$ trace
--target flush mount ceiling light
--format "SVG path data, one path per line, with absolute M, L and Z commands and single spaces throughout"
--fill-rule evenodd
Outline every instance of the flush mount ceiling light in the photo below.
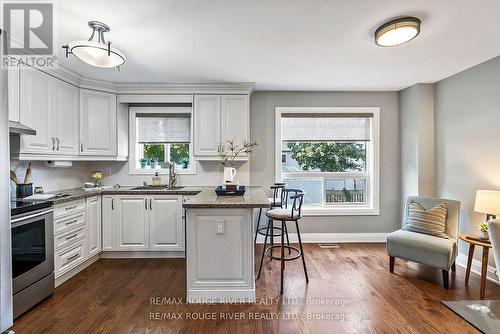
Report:
M 375 43 L 380 46 L 385 47 L 396 46 L 402 44 L 411 40 L 417 36 L 420 32 L 421 21 L 417 18 L 413 17 L 404 17 L 389 21 L 378 28 L 375 32 Z
M 119 69 L 120 65 L 124 64 L 126 59 L 123 53 L 115 48 L 111 47 L 111 42 L 106 42 L 104 38 L 104 33 L 111 31 L 108 25 L 98 21 L 91 21 L 87 23 L 92 30 L 92 34 L 88 40 L 78 40 L 70 42 L 69 44 L 63 47 L 66 51 L 66 57 L 72 54 L 86 63 L 96 67 L 107 68 L 117 67 Z

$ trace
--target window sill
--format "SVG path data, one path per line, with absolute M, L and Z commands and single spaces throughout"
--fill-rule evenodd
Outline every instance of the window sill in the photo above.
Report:
M 168 175 L 169 171 L 165 169 L 135 169 L 129 171 L 129 175 L 154 175 L 157 171 L 159 175 Z M 177 175 L 194 175 L 196 174 L 196 170 L 197 169 L 194 168 L 190 169 L 175 169 L 176 176 Z
M 377 216 L 380 214 L 378 209 L 363 207 L 354 208 L 350 207 L 337 207 L 333 208 L 323 207 L 302 207 L 303 216 L 307 217 L 328 216 Z

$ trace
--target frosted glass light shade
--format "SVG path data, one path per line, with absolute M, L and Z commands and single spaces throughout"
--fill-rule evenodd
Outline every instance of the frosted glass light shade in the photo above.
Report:
M 73 41 L 68 44 L 69 50 L 70 52 L 81 60 L 93 66 L 104 68 L 110 68 L 122 65 L 126 59 L 124 54 L 118 50 L 112 47 L 110 49 L 110 53 L 108 56 L 108 49 L 106 44 L 92 41 L 82 40 L 76 40 L 78 41 Z
M 481 190 L 477 190 L 476 195 L 474 210 L 475 212 L 493 215 L 500 215 L 500 191 Z
M 415 38 L 420 32 L 420 28 L 421 22 L 419 19 L 412 17 L 404 17 L 406 18 L 401 18 L 390 21 L 384 24 L 376 30 L 375 35 L 375 40 L 376 44 L 380 46 L 387 47 L 399 45 L 409 41 Z

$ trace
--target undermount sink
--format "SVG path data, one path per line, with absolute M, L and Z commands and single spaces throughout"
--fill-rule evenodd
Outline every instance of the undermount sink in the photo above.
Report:
M 177 186 L 169 187 L 164 185 L 160 186 L 157 186 L 147 185 L 145 186 L 141 186 L 133 188 L 130 189 L 133 190 L 178 190 L 184 188 L 183 186 Z

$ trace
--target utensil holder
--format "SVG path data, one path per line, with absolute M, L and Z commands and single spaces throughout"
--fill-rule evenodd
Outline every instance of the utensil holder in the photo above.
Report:
M 28 183 L 26 184 L 17 184 L 16 187 L 16 198 L 19 199 L 20 199 L 33 195 L 33 185 L 32 183 Z

